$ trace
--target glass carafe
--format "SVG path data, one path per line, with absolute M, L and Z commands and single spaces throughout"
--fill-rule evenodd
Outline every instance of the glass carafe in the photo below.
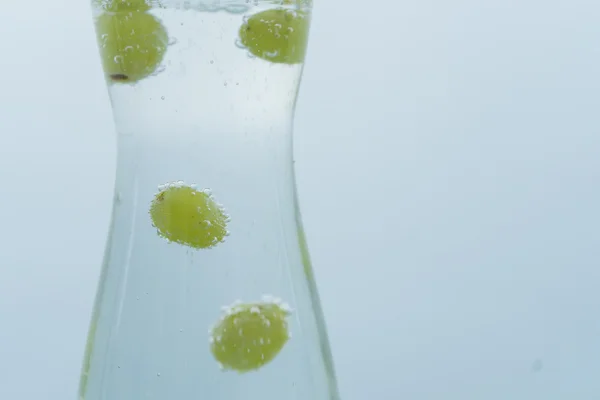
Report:
M 118 162 L 112 220 L 91 324 L 78 397 L 87 400 L 337 400 L 338 394 L 327 336 L 301 224 L 293 169 L 292 128 L 294 111 L 307 45 L 311 6 L 308 1 L 184 0 L 91 0 L 100 54 L 118 135 Z

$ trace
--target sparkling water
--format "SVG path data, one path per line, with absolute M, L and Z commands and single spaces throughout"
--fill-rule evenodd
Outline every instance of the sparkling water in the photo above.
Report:
M 328 344 L 297 207 L 292 157 L 292 133 L 293 113 L 303 64 L 276 64 L 254 56 L 239 42 L 238 31 L 248 16 L 279 5 L 273 2 L 182 2 L 173 4 L 163 1 L 148 12 L 160 19 L 170 37 L 165 57 L 152 75 L 135 83 L 108 82 L 118 136 L 118 166 L 112 222 L 91 326 L 79 397 L 86 400 L 332 400 L 338 397 Z M 260 301 L 266 296 L 272 296 L 291 309 L 288 323 L 290 339 L 273 360 L 257 370 L 244 373 L 224 369 L 211 353 L 209 329 L 220 319 L 224 308 L 238 301 L 244 303 Z M 210 249 L 195 249 L 163 239 L 153 225 L 148 211 L 161 185 L 176 182 L 209 191 L 230 218 L 224 242 Z

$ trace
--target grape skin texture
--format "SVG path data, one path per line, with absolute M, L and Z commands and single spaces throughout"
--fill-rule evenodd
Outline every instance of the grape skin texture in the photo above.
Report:
M 309 16 L 302 11 L 279 8 L 264 11 L 250 16 L 239 30 L 240 41 L 248 50 L 253 55 L 269 62 L 285 64 L 298 64 L 304 61 L 307 45 L 310 22 Z
M 221 364 L 223 368 L 232 370 L 242 373 L 258 369 L 270 362 L 277 356 L 289 339 L 289 333 L 287 321 L 288 312 L 277 304 L 260 302 L 262 303 L 239 304 L 231 308 L 212 330 L 211 335 L 211 351 L 217 362 Z
M 228 217 L 224 213 L 221 207 L 206 193 L 187 186 L 170 186 L 156 195 L 151 205 L 150 214 L 153 225 L 157 228 L 159 235 L 173 242 L 199 249 L 211 248 L 224 241 L 227 234 L 226 226 Z
M 168 44 L 168 36 L 165 28 L 157 18 L 150 14 L 143 12 L 132 11 L 130 12 L 108 13 L 101 14 L 96 21 L 96 30 L 100 51 L 101 59 L 104 71 L 108 79 L 114 82 L 134 83 L 149 76 L 155 72 L 162 61 L 166 52 Z

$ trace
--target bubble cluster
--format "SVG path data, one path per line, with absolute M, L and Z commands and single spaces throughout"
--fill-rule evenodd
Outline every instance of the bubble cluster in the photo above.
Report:
M 148 13 L 139 11 L 115 12 L 102 13 L 95 21 L 97 38 L 99 46 L 102 65 L 106 76 L 109 81 L 118 82 L 134 83 L 151 75 L 156 71 L 163 59 L 167 49 L 169 40 L 166 29 L 156 17 Z
M 94 0 L 93 3 L 94 7 L 108 12 L 129 12 L 133 11 L 142 12 L 150 10 L 152 7 L 151 0 Z
M 270 362 L 276 357 L 290 338 L 287 319 L 291 312 L 290 308 L 278 299 L 266 296 L 260 302 L 248 303 L 237 302 L 223 309 L 223 316 L 209 332 L 210 349 L 215 359 L 224 369 L 232 370 L 242 373 L 258 369 Z
M 228 233 L 226 228 L 229 218 L 225 213 L 223 208 L 215 202 L 214 198 L 208 190 L 198 190 L 192 186 L 185 185 L 182 181 L 159 186 L 159 193 L 155 195 L 150 208 L 150 214 L 153 225 L 158 231 L 159 235 L 173 242 L 199 249 L 211 248 L 224 241 Z
M 309 15 L 302 11 L 283 8 L 275 8 L 266 10 L 255 14 L 247 18 L 239 31 L 239 39 L 241 43 L 254 56 L 273 63 L 290 64 L 298 64 L 304 61 L 307 45 L 310 20 Z

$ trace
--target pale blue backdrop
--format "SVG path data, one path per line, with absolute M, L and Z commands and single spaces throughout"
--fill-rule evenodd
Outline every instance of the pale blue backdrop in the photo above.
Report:
M 296 155 L 301 202 L 344 400 L 594 400 L 600 397 L 600 126 L 600 3 L 594 0 L 435 0 L 403 1 L 315 0 L 314 24 L 296 122 Z M 0 14 L 0 400 L 74 400 L 86 333 L 107 228 L 115 162 L 114 137 L 108 100 L 98 62 L 87 0 L 3 1 Z

